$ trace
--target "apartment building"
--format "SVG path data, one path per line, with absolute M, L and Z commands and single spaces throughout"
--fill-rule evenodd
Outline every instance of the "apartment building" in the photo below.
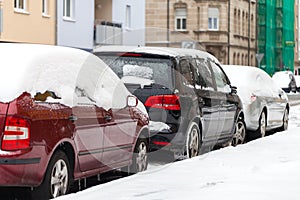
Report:
M 169 0 L 165 1 L 155 0 L 146 0 L 146 45 L 151 46 L 165 46 L 204 49 L 217 57 L 222 63 L 227 64 L 255 65 L 256 61 L 256 0 Z
M 95 0 L 95 44 L 98 45 L 145 45 L 145 0 Z
M 55 22 L 56 16 L 56 2 L 52 0 L 28 1 L 30 0 L 0 0 L 0 42 L 21 42 L 34 43 L 51 44 L 55 44 L 56 42 L 55 34 L 56 30 Z
M 94 45 L 93 41 L 94 33 L 93 34 L 94 28 L 94 18 L 95 4 L 95 0 L 57 0 L 57 6 L 56 10 L 57 14 L 57 45 L 62 46 L 66 46 L 78 48 L 85 50 L 90 51 L 92 50 Z

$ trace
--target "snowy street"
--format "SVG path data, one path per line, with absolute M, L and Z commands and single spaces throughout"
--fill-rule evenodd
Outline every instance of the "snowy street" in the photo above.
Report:
M 290 113 L 290 121 L 288 131 L 282 132 L 235 147 L 229 147 L 202 155 L 191 159 L 159 166 L 150 166 L 150 169 L 142 173 L 113 181 L 90 188 L 83 191 L 58 198 L 60 200 L 77 200 L 81 199 L 88 200 L 100 199 L 109 200 L 115 199 L 120 200 L 155 200 L 176 199 L 180 200 L 185 199 L 225 199 L 262 200 L 281 200 L 283 199 L 296 200 L 300 199 L 299 185 L 300 181 L 300 105 L 292 107 Z

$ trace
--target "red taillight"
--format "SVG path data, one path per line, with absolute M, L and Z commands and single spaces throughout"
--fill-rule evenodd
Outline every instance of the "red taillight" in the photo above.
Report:
M 180 106 L 179 97 L 176 95 L 160 95 L 156 96 L 151 96 L 146 100 L 145 105 L 145 106 L 153 108 L 158 108 L 168 110 L 180 110 Z
M 257 96 L 253 94 L 252 94 L 250 98 L 251 102 L 257 101 L 256 100 Z
M 7 117 L 6 120 L 3 136 L 1 149 L 4 150 L 10 151 L 15 150 L 25 149 L 30 147 L 30 127 L 28 122 L 26 119 L 15 117 Z
M 119 56 L 128 57 L 140 57 L 143 55 L 136 53 L 120 53 Z
M 153 141 L 153 144 L 161 146 L 170 146 L 171 144 L 172 143 L 160 141 Z

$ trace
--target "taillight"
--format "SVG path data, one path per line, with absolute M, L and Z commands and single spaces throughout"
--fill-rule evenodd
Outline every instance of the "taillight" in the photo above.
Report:
M 161 146 L 170 146 L 171 144 L 172 143 L 161 141 L 153 141 L 153 144 Z
M 22 118 L 7 116 L 3 135 L 1 148 L 4 150 L 10 151 L 15 150 L 26 149 L 30 147 L 30 128 L 29 124 L 27 120 Z
M 155 96 L 151 96 L 146 100 L 145 105 L 145 106 L 153 108 L 158 108 L 168 110 L 180 110 L 180 106 L 179 97 L 176 95 L 159 95 Z
M 251 99 L 251 103 L 252 102 L 256 101 L 257 96 L 253 94 L 252 94 L 250 98 Z

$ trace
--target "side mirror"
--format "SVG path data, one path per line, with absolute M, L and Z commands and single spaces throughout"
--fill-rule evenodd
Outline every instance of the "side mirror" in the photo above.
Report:
M 235 86 L 230 86 L 231 90 L 232 95 L 233 94 L 237 94 L 237 87 Z
M 136 107 L 138 105 L 138 101 L 137 97 L 130 95 L 128 96 L 127 97 L 127 107 Z

